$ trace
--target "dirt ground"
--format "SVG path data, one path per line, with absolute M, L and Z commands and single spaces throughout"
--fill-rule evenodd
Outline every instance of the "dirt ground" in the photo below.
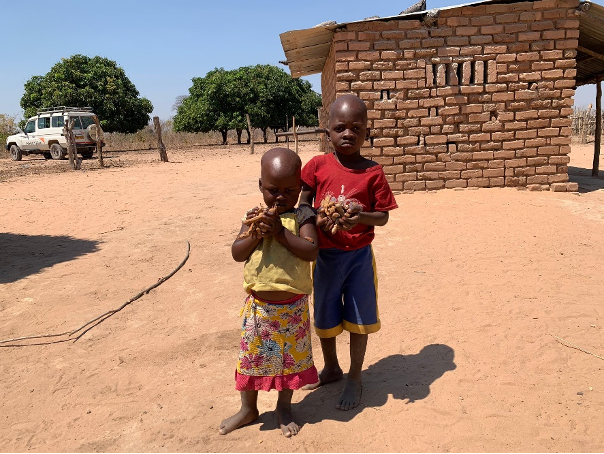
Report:
M 107 153 L 108 169 L 98 170 L 96 161 L 85 161 L 81 172 L 67 171 L 67 164 L 30 156 L 18 163 L 0 159 L 0 340 L 68 332 L 123 304 L 170 273 L 184 260 L 190 242 L 190 255 L 184 266 L 166 281 L 85 333 L 77 342 L 63 342 L 69 335 L 0 343 L 0 450 L 6 452 L 398 452 L 469 451 L 500 452 L 603 452 L 602 410 L 604 399 L 604 180 L 589 177 L 594 146 L 572 146 L 570 176 L 581 185 L 578 193 L 534 192 L 509 188 L 425 192 L 396 195 L 400 208 L 392 212 L 389 224 L 378 229 L 374 247 L 378 264 L 381 331 L 370 336 L 365 365 L 363 403 L 347 413 L 333 408 L 343 382 L 294 393 L 294 414 L 303 428 L 290 440 L 281 435 L 274 412 L 276 393 L 260 393 L 258 421 L 223 437 L 216 431 L 221 420 L 238 410 L 239 396 L 234 389 L 234 368 L 238 351 L 239 311 L 243 302 L 242 265 L 231 260 L 230 247 L 244 212 L 261 201 L 257 186 L 262 145 L 253 156 L 246 147 L 210 147 L 169 153 L 171 163 L 160 163 L 157 153 Z M 337 338 L 343 367 L 348 367 L 348 336 Z M 316 152 L 314 143 L 305 143 L 299 153 L 305 162 Z M 318 369 L 323 364 L 317 337 L 312 342 Z

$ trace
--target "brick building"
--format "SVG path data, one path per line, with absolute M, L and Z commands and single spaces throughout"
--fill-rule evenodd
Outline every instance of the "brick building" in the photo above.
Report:
M 490 1 L 340 24 L 329 24 L 282 34 L 281 39 L 289 67 L 294 77 L 321 72 L 323 104 L 320 122 L 325 127 L 327 108 L 340 94 L 354 93 L 367 102 L 371 137 L 362 153 L 382 164 L 393 190 L 430 190 L 448 188 L 517 186 L 537 190 L 576 191 L 578 184 L 567 181 L 571 134 L 571 117 L 576 82 L 581 20 L 578 0 L 546 0 L 511 2 Z M 329 145 L 323 141 L 323 152 Z

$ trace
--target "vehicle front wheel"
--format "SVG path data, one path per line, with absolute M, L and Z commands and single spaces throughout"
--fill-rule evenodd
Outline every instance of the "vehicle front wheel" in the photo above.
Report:
M 13 144 L 10 148 L 10 154 L 11 160 L 16 161 L 21 161 L 22 159 L 22 151 L 17 145 Z
M 66 154 L 66 151 L 62 148 L 60 144 L 56 143 L 53 143 L 50 148 L 50 152 L 52 159 L 56 160 L 60 160 L 65 158 Z

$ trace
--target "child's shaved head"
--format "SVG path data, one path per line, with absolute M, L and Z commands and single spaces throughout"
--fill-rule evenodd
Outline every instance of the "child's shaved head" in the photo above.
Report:
M 367 109 L 366 105 L 363 100 L 356 96 L 351 94 L 347 94 L 337 98 L 332 104 L 330 108 L 330 121 L 339 111 L 349 111 L 353 112 L 358 115 L 363 117 L 359 119 L 366 124 L 367 122 Z
M 277 147 L 269 150 L 261 157 L 261 178 L 267 174 L 267 172 L 274 176 L 285 177 L 301 173 L 302 162 L 299 156 L 293 151 L 287 148 Z

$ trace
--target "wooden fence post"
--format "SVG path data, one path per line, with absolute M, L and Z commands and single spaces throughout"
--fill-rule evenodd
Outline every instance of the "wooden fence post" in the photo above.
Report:
M 249 116 L 250 115 L 246 113 L 246 118 L 249 132 L 250 136 L 250 154 L 254 154 L 254 140 L 252 128 L 251 123 Z
M 587 143 L 587 132 L 589 124 L 589 121 L 591 113 L 592 104 L 590 103 L 588 107 L 588 109 L 585 116 L 583 117 L 582 122 L 581 144 L 582 143 L 584 144 Z
M 93 120 L 96 126 L 96 150 L 98 155 L 99 163 L 100 167 L 103 168 L 104 164 L 102 152 L 102 143 L 101 130 L 102 132 L 98 118 L 96 115 L 93 115 Z
M 81 167 L 81 160 L 77 156 L 77 150 L 75 140 L 73 133 L 73 128 L 75 123 L 75 119 L 71 118 L 64 126 L 64 135 L 66 139 L 67 145 L 68 156 L 69 162 L 73 170 L 79 170 Z
M 594 152 L 594 157 L 592 171 L 592 176 L 598 177 L 599 173 L 599 166 L 600 150 L 602 131 L 602 89 L 601 85 L 602 79 L 598 78 L 596 84 L 596 120 L 595 129 Z
M 159 120 L 159 117 L 156 116 L 153 118 L 155 130 L 157 135 L 158 145 L 159 152 L 161 161 L 166 162 L 168 162 L 168 157 L 166 151 L 166 149 L 163 143 L 161 133 L 161 128 Z
M 295 151 L 297 155 L 298 153 L 298 135 L 296 129 L 295 116 L 293 116 L 292 119 L 292 128 L 295 145 Z

